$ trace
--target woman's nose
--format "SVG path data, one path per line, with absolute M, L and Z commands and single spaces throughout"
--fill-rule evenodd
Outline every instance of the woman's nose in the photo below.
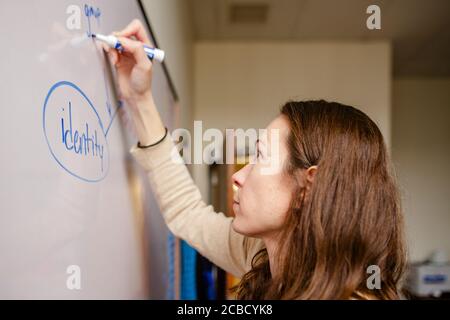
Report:
M 240 188 L 244 185 L 248 172 L 248 168 L 249 164 L 245 165 L 243 168 L 236 172 L 232 175 L 232 179 L 233 185 L 238 186 L 236 187 Z

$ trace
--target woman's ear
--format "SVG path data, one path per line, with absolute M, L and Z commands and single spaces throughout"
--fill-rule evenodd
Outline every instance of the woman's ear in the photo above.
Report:
M 316 175 L 318 169 L 317 165 L 312 165 L 314 166 L 310 166 L 305 172 L 306 189 L 309 190 L 311 187 L 315 179 L 315 175 Z

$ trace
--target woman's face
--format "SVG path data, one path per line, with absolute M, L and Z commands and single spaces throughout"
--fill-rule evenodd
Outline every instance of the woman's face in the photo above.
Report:
M 277 116 L 266 129 L 266 134 L 259 137 L 255 152 L 256 158 L 232 176 L 236 191 L 234 197 L 233 209 L 235 213 L 235 218 L 233 222 L 233 228 L 238 232 L 245 235 L 255 237 L 261 237 L 276 233 L 281 229 L 289 207 L 294 186 L 293 179 L 287 175 L 283 169 L 288 157 L 287 140 L 289 132 L 289 122 L 284 116 Z

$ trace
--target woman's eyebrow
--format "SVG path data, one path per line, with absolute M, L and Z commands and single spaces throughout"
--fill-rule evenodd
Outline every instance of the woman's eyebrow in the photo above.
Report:
M 262 143 L 260 144 L 265 145 L 264 141 L 260 139 L 257 139 L 255 144 L 258 145 L 258 143 Z
M 256 149 L 260 151 L 260 152 L 265 154 L 269 154 L 269 150 L 267 150 L 266 145 L 264 141 L 260 139 L 257 139 L 256 142 Z

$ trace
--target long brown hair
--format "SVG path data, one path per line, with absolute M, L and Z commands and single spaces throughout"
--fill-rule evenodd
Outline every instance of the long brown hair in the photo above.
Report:
M 399 299 L 399 283 L 405 270 L 406 258 L 403 230 L 403 220 L 398 191 L 382 135 L 376 124 L 366 114 L 355 108 L 338 103 L 322 101 L 287 102 L 281 109 L 281 114 L 289 120 L 290 131 L 287 143 L 289 152 L 286 174 L 293 176 L 315 164 L 318 168 L 314 181 L 306 196 L 305 188 L 298 186 L 293 195 L 280 243 L 284 244 L 276 256 L 279 273 L 272 278 L 270 271 L 267 251 L 263 249 L 252 259 L 252 269 L 245 274 L 237 288 L 237 298 L 242 299 L 344 299 L 363 297 L 379 299 Z M 380 267 L 381 289 L 369 289 L 365 282 L 371 274 L 366 269 L 373 264 Z

